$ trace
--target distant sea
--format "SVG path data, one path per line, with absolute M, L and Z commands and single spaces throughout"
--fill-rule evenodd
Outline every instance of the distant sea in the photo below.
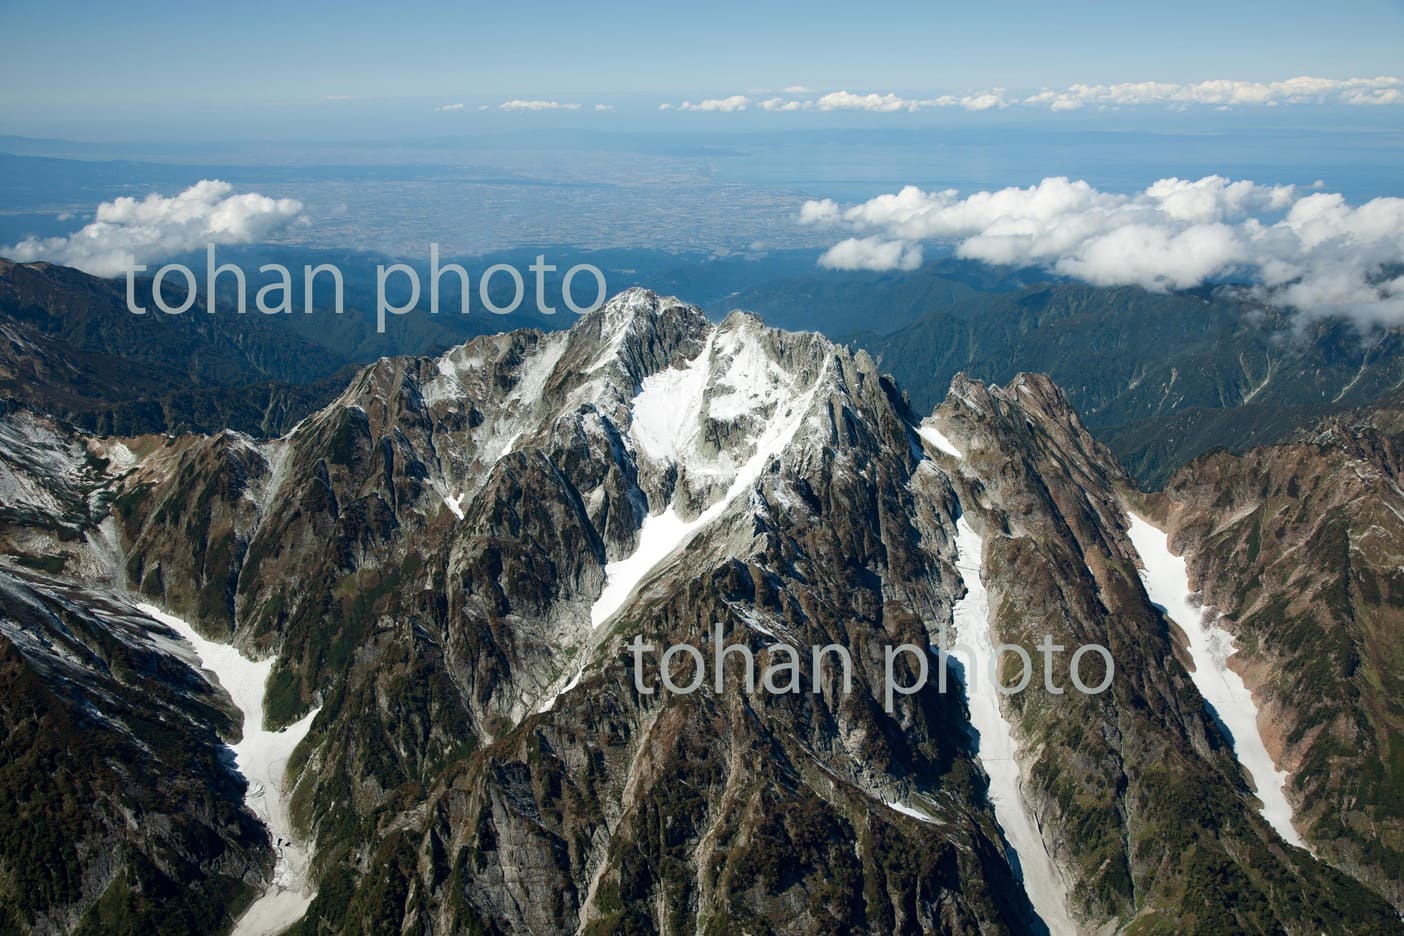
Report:
M 947 125 L 907 127 L 878 115 L 840 127 L 773 129 L 756 119 L 744 128 L 719 131 L 715 122 L 692 132 L 542 130 L 444 137 L 302 139 L 165 143 L 125 140 L 76 142 L 0 136 L 0 248 L 26 237 L 66 235 L 91 220 L 97 203 L 122 195 L 173 194 L 202 178 L 223 178 L 240 188 L 303 200 L 310 223 L 282 235 L 299 246 L 409 253 L 437 240 L 449 252 L 479 254 L 537 244 L 728 253 L 818 247 L 829 237 L 797 226 L 798 207 L 808 197 L 855 202 L 911 184 L 930 189 L 976 190 L 1031 185 L 1048 176 L 1081 178 L 1104 190 L 1128 192 L 1170 175 L 1189 179 L 1215 174 L 1267 183 L 1321 184 L 1356 203 L 1380 196 L 1404 196 L 1404 108 L 1311 110 L 1282 108 L 1253 115 L 1148 113 L 1021 119 L 967 117 Z

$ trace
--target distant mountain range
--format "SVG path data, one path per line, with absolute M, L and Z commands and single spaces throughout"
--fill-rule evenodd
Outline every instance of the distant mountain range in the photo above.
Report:
M 1404 605 L 1404 421 L 1398 394 L 1314 421 L 1280 444 L 1203 455 L 1172 474 L 1161 493 L 1142 493 L 1049 377 L 1014 373 L 997 385 L 959 374 L 929 403 L 887 373 L 926 334 L 932 355 L 908 366 L 925 381 L 960 358 L 1004 365 L 994 347 L 1047 356 L 1087 396 L 1164 415 L 1280 399 L 1281 384 L 1340 390 L 1307 361 L 1348 361 L 1352 351 L 1323 331 L 1306 357 L 1242 351 L 1260 338 L 1217 301 L 1031 284 L 999 293 L 948 291 L 985 315 L 921 320 L 872 354 L 736 313 L 717 323 L 687 304 L 632 288 L 564 331 L 487 334 L 439 354 L 383 357 L 365 366 L 278 439 L 227 431 L 102 435 L 54 418 L 41 389 L 0 414 L 0 782 L 10 815 L 0 847 L 0 917 L 15 931 L 209 931 L 271 920 L 296 932 L 1401 933 L 1404 902 L 1404 711 L 1397 637 Z M 1029 690 L 1005 696 L 960 666 L 947 693 L 936 686 L 943 634 L 967 647 L 1105 646 L 1116 668 L 1103 693 L 1046 692 L 1038 654 Z M 236 740 L 235 716 L 257 710 L 273 729 L 312 719 L 286 766 L 292 845 L 264 831 L 215 739 Z M 712 683 L 716 629 L 764 665 L 781 658 L 777 645 L 843 648 L 853 683 L 800 658 L 801 692 L 744 691 L 740 654 L 730 656 L 722 692 Z M 220 660 L 199 658 L 147 605 L 272 665 L 258 706 L 224 696 L 196 667 L 231 678 Z M 205 354 L 277 376 L 279 345 L 178 333 Z M 707 677 L 693 694 L 662 689 L 657 650 L 695 645 Z M 890 700 L 886 651 L 906 643 L 934 674 L 924 688 Z M 104 353 L 113 347 L 30 323 L 28 335 Z M 1234 636 L 1241 653 L 1195 656 L 1214 627 Z M 34 844 L 37 815 L 64 815 L 64 837 Z M 1200 364 L 1183 364 L 1165 347 L 1198 335 Z M 45 387 L 83 389 L 77 358 Z M 1370 366 L 1355 384 L 1383 393 L 1390 372 Z M 1139 338 L 1111 330 L 1113 296 Z M 638 670 L 627 647 L 637 638 L 657 648 Z M 312 867 L 290 874 L 289 855 L 311 848 Z M 1018 681 L 1018 659 L 1006 653 L 999 678 Z M 693 665 L 680 654 L 672 675 L 686 682 Z M 1215 613 L 1195 620 L 1190 591 Z

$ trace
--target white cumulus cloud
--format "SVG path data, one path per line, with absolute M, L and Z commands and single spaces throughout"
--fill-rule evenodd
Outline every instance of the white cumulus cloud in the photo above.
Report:
M 1404 324 L 1404 199 L 1381 197 L 1357 206 L 1334 194 L 1211 176 L 1197 180 L 1163 179 L 1133 194 L 1109 193 L 1063 177 L 1046 178 L 1034 186 L 961 194 L 955 190 L 928 192 L 913 186 L 845 208 L 828 199 L 807 201 L 800 209 L 799 223 L 852 232 L 822 255 L 821 266 L 853 269 L 910 269 L 923 241 L 953 245 L 958 256 L 993 264 L 1035 266 L 1099 285 L 1137 285 L 1155 291 L 1179 290 L 1221 280 L 1246 284 L 1258 298 L 1318 315 L 1342 315 L 1371 323 Z
M 760 106 L 767 111 L 777 111 L 786 112 L 812 109 L 815 105 L 813 101 L 775 97 L 761 101 Z
M 552 100 L 531 100 L 513 99 L 499 104 L 499 110 L 510 112 L 532 112 L 565 110 L 570 111 L 579 110 L 580 106 L 578 103 L 565 103 Z
M 959 100 L 959 105 L 970 111 L 981 111 L 1007 107 L 1008 103 L 1002 90 L 995 90 L 965 97 Z
M 1046 89 L 1024 99 L 1024 104 L 1049 108 L 1054 111 L 1068 111 L 1090 106 L 1107 107 L 1162 105 L 1179 108 L 1195 105 L 1207 105 L 1221 108 L 1236 106 L 1273 106 L 1311 104 L 1383 105 L 1398 103 L 1404 98 L 1404 81 L 1397 77 L 1383 76 L 1373 78 L 1329 79 L 1301 76 L 1280 81 L 1259 82 L 1218 79 L 1192 83 L 1134 82 L 1095 85 L 1075 84 L 1061 90 Z
M 818 264 L 825 268 L 839 270 L 867 270 L 874 271 L 897 270 L 913 270 L 919 267 L 922 261 L 922 249 L 920 245 L 898 240 L 884 240 L 880 236 L 845 239 L 822 253 Z
M 452 103 L 438 106 L 434 108 L 435 112 L 456 112 L 463 111 L 466 106 L 462 103 Z
M 904 110 L 913 110 L 915 102 L 903 99 L 894 93 L 880 95 L 875 93 L 859 94 L 843 91 L 833 91 L 818 98 L 817 106 L 822 110 L 859 110 L 875 112 L 890 112 Z
M 234 194 L 231 184 L 217 180 L 202 180 L 174 197 L 165 197 L 154 193 L 141 200 L 126 196 L 98 205 L 95 220 L 69 236 L 40 239 L 30 238 L 10 247 L 0 247 L 0 254 L 18 262 L 44 260 L 77 268 L 98 276 L 120 275 L 131 257 L 139 264 L 201 249 L 208 244 L 242 244 L 260 241 L 300 216 L 303 206 L 295 199 L 270 197 L 256 193 Z
M 944 95 L 932 98 L 914 98 L 904 97 L 894 92 L 880 93 L 873 92 L 859 93 L 842 90 L 828 92 L 815 99 L 774 97 L 761 102 L 762 109 L 783 112 L 817 109 L 821 111 L 864 111 L 878 113 L 913 112 L 932 109 L 957 107 L 973 111 L 979 111 L 1008 107 L 1011 103 L 1002 88 L 963 95 Z
M 974 112 L 1019 107 L 1047 109 L 1056 113 L 1091 108 L 1160 106 L 1178 110 L 1200 105 L 1223 110 L 1239 106 L 1269 107 L 1310 104 L 1364 106 L 1378 106 L 1404 103 L 1404 79 L 1387 75 L 1370 78 L 1330 79 L 1301 76 L 1278 81 L 1260 82 L 1219 79 L 1185 83 L 1145 81 L 1110 84 L 1073 84 L 1061 89 L 1044 89 L 1034 94 L 1012 94 L 1002 87 L 929 97 L 910 97 L 890 91 L 885 93 L 836 90 L 821 94 L 797 85 L 785 88 L 782 95 L 759 100 L 761 109 L 773 112 L 818 111 L 914 112 L 955 107 Z M 660 110 L 721 111 L 745 110 L 752 100 L 742 94 L 728 98 L 660 105 Z
M 677 109 L 685 111 L 718 112 L 730 112 L 745 111 L 752 101 L 747 95 L 733 95 L 725 98 L 704 99 L 698 102 L 685 101 L 680 104 Z

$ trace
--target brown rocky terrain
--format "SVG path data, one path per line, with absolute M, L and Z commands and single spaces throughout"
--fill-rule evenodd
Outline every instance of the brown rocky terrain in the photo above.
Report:
M 1292 774 L 1289 790 L 1298 826 L 1319 855 L 1365 880 L 1404 907 L 1404 699 L 1404 653 L 1398 636 L 1404 631 L 1404 494 L 1399 487 L 1404 455 L 1404 417 L 1395 401 L 1358 413 L 1329 419 L 1290 443 L 1256 449 L 1241 456 L 1219 453 L 1205 456 L 1175 474 L 1158 504 L 1204 598 L 1239 641 L 1242 669 L 1261 704 L 1271 752 Z

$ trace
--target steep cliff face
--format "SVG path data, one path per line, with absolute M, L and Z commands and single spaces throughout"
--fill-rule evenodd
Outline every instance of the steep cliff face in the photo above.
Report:
M 34 574 L 0 570 L 0 726 L 4 736 L 0 786 L 0 922 L 7 932 L 61 933 L 218 931 L 226 928 L 262 885 L 273 855 L 264 829 L 242 807 L 243 785 L 228 769 L 220 736 L 239 733 L 226 698 L 198 673 L 173 633 L 124 604 L 98 593 Z
M 1328 420 L 1291 443 L 1254 450 L 1242 456 L 1218 454 L 1203 457 L 1176 474 L 1159 502 L 1175 546 L 1184 554 L 1204 603 L 1236 638 L 1239 651 L 1232 664 L 1253 690 L 1261 709 L 1260 724 L 1271 754 L 1291 776 L 1286 789 L 1307 842 L 1326 860 L 1358 876 L 1404 907 L 1404 733 L 1404 655 L 1398 638 L 1404 626 L 1404 494 L 1399 487 L 1404 455 L 1404 420 L 1397 402 L 1355 415 Z
M 129 313 L 123 281 L 98 278 L 74 269 L 43 263 L 16 264 L 0 257 L 0 399 L 14 400 L 93 432 L 128 435 L 230 427 L 261 435 L 279 435 L 330 399 L 346 381 L 334 375 L 354 357 L 322 345 L 295 316 L 206 315 L 202 298 L 187 315 Z M 149 281 L 135 288 L 150 297 Z
M 292 819 L 313 848 L 317 894 L 297 931 L 576 932 L 1399 932 L 1398 920 L 1366 862 L 1322 861 L 1285 843 L 1262 816 L 1247 773 L 1193 681 L 1182 636 L 1148 597 L 1128 528 L 1128 505 L 1164 521 L 1171 508 L 1146 504 L 1048 379 L 1022 374 L 1001 388 L 957 377 L 945 401 L 924 419 L 867 355 L 735 314 L 717 324 L 678 301 L 631 289 L 561 334 L 522 332 L 479 338 L 436 358 L 386 358 L 362 370 L 338 398 L 281 439 L 259 443 L 234 433 L 122 442 L 64 434 L 62 471 L 6 445 L 0 465 L 72 510 L 72 569 L 128 590 L 252 656 L 273 658 L 265 702 L 268 729 L 316 715 L 289 765 Z M 39 536 L 18 512 L 1 533 Z M 1030 656 L 1025 689 L 1005 695 L 1023 671 L 1015 644 Z

